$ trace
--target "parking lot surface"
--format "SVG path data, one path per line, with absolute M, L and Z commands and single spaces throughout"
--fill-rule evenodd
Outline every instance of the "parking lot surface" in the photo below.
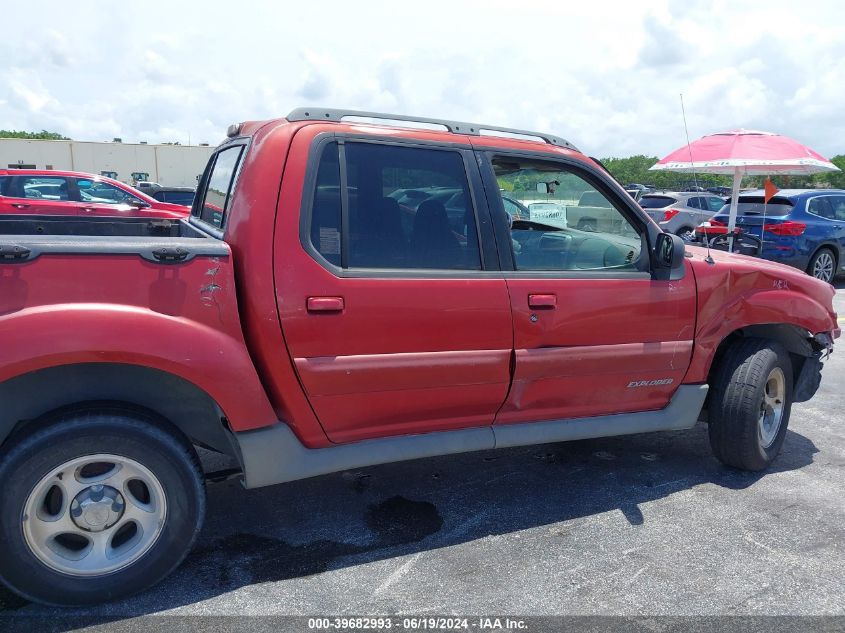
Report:
M 649 434 L 462 455 L 376 467 L 246 492 L 237 481 L 209 484 L 207 521 L 195 549 L 181 568 L 153 590 L 130 599 L 90 609 L 60 610 L 31 605 L 0 588 L 0 617 L 14 615 L 49 616 L 60 630 L 66 616 L 81 615 L 106 622 L 154 615 L 483 614 L 554 615 L 845 614 L 845 349 L 837 350 L 826 365 L 821 391 L 811 402 L 794 406 L 784 450 L 770 472 L 751 474 L 727 469 L 711 457 L 705 425 L 686 432 Z M 835 306 L 840 315 L 845 314 L 845 284 L 839 283 Z

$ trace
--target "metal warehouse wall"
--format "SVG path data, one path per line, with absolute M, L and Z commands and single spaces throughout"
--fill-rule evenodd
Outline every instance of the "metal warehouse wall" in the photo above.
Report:
M 36 169 L 72 170 L 98 174 L 102 171 L 113 171 L 118 173 L 117 179 L 132 185 L 132 172 L 147 172 L 151 180 L 167 186 L 197 186 L 197 176 L 201 174 L 214 148 L 203 146 L 157 145 L 68 141 L 30 140 L 22 139 L 0 139 L 0 168 L 34 165 Z

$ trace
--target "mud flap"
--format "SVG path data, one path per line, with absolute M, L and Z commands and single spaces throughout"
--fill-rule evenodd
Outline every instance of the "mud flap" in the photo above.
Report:
M 793 402 L 804 402 L 812 398 L 818 389 L 821 381 L 821 370 L 823 366 L 821 359 L 823 352 L 820 351 L 807 358 L 804 362 L 801 371 L 796 380 L 793 391 Z

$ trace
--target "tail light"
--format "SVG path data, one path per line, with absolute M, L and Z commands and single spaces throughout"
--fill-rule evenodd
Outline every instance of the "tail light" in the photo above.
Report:
M 663 220 L 661 221 L 665 222 L 669 221 L 679 213 L 679 210 L 673 209 L 669 209 L 664 212 Z
M 803 223 L 791 221 L 787 221 L 777 224 L 767 224 L 764 226 L 764 230 L 779 236 L 800 236 L 805 230 L 807 225 Z

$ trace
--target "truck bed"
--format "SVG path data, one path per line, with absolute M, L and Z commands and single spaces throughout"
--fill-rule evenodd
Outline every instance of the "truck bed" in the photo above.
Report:
M 185 262 L 197 256 L 226 256 L 229 251 L 224 242 L 201 231 L 185 220 L 171 220 L 139 218 L 45 216 L 8 215 L 0 217 L 0 261 L 7 263 L 30 261 L 43 254 L 70 254 L 75 253 L 96 254 L 137 254 L 146 260 L 161 263 Z

